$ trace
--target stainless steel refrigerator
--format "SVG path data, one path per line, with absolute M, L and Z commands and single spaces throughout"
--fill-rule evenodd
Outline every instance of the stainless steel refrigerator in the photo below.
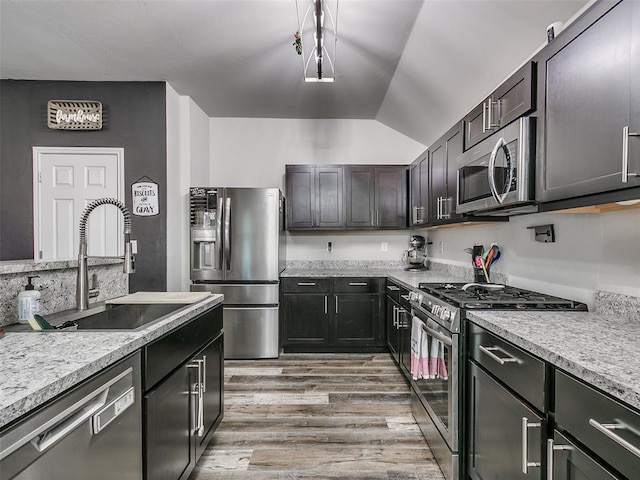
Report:
M 284 201 L 280 189 L 268 188 L 191 187 L 190 191 L 191 271 L 191 291 L 205 291 L 224 294 L 223 312 L 225 358 L 233 359 L 248 358 L 277 358 L 279 354 L 278 314 L 279 310 L 279 274 L 285 268 Z

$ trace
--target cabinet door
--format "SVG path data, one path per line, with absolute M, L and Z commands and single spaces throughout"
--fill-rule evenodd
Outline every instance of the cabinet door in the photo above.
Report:
M 548 445 L 549 452 L 547 461 L 552 462 L 553 475 L 547 479 L 560 480 L 621 480 L 623 477 L 617 477 L 608 471 L 597 461 L 558 432 L 556 431 L 554 435 L 554 439 Z
M 287 229 L 308 228 L 312 228 L 315 224 L 316 195 L 315 188 L 315 167 L 306 165 L 292 166 L 287 165 L 286 169 Z
M 464 118 L 465 133 L 464 142 L 464 147 L 465 151 L 469 149 L 493 132 L 486 127 L 486 99 L 483 103 L 477 106 L 468 114 Z
M 386 317 L 385 321 L 386 325 L 387 345 L 394 360 L 399 364 L 400 359 L 399 354 L 400 348 L 399 344 L 400 340 L 398 324 L 398 312 L 399 304 L 393 300 L 390 296 L 386 296 Z
M 374 294 L 339 294 L 334 297 L 334 305 L 335 311 L 333 325 L 333 344 L 339 346 L 383 346 L 381 335 L 382 330 L 380 323 L 380 295 Z
M 283 299 L 283 345 L 287 346 L 304 345 L 312 345 L 321 346 L 329 344 L 329 295 L 307 294 L 284 294 Z
M 400 349 L 399 353 L 400 359 L 400 366 L 408 380 L 411 378 L 411 329 L 412 317 L 410 311 L 405 308 L 400 313 L 398 318 L 399 328 L 399 341 Z
M 145 433 L 144 478 L 151 480 L 176 480 L 186 478 L 195 464 L 194 444 L 192 440 L 192 432 L 195 427 L 195 386 L 196 378 L 195 371 L 185 365 L 168 377 L 153 390 L 146 394 L 143 399 L 145 415 L 143 419 L 143 426 Z
M 202 374 L 204 381 L 202 386 L 203 394 L 203 407 L 202 409 L 204 426 L 201 432 L 196 433 L 196 461 L 200 457 L 210 441 L 223 416 L 223 384 L 224 376 L 223 372 L 224 364 L 223 334 L 221 334 L 199 353 L 194 359 L 203 361 L 203 367 Z
M 546 90 L 542 143 L 542 165 L 538 165 L 538 179 L 537 192 L 540 200 L 549 201 L 615 190 L 640 184 L 640 177 L 630 177 L 627 183 L 622 183 L 623 147 L 623 130 L 630 125 L 631 92 L 638 89 L 637 79 L 631 81 L 631 66 L 640 63 L 640 51 L 638 47 L 640 27 L 633 25 L 632 19 L 638 8 L 638 2 L 628 1 L 619 3 L 595 22 L 594 14 L 611 5 L 603 2 L 581 21 L 571 25 L 566 37 L 560 36 L 550 44 L 545 64 L 544 79 Z M 638 156 L 640 137 L 629 137 L 629 173 L 640 173 Z
M 542 479 L 542 469 L 539 465 L 541 461 L 542 451 L 542 426 L 535 427 L 530 424 L 542 424 L 542 419 L 486 373 L 472 362 L 468 362 L 470 379 L 468 414 L 468 449 L 467 466 L 470 477 L 474 480 L 507 479 L 513 480 L 522 479 Z M 527 473 L 522 472 L 524 462 L 538 464 L 538 466 L 527 466 Z
M 409 204 L 409 225 L 412 226 L 424 225 L 428 223 L 428 184 L 429 180 L 428 165 L 428 157 L 429 153 L 427 149 L 423 154 L 411 164 L 409 172 L 410 203 Z
M 406 170 L 404 166 L 375 168 L 375 221 L 374 225 L 378 228 L 406 228 L 407 222 Z
M 446 194 L 442 203 L 442 208 L 445 219 L 452 221 L 460 218 L 464 215 L 455 213 L 457 194 L 457 157 L 463 153 L 463 124 L 460 122 L 444 135 L 444 142 L 446 154 L 446 183 L 447 187 Z
M 430 184 L 429 189 L 431 200 L 429 206 L 429 223 L 435 223 L 443 219 L 443 203 L 447 195 L 447 170 L 446 147 L 442 138 L 429 148 L 430 153 L 429 157 L 430 165 Z
M 316 227 L 330 229 L 340 229 L 344 227 L 343 212 L 343 171 L 342 167 L 316 167 L 315 172 L 316 210 Z
M 347 167 L 345 173 L 346 191 L 346 214 L 345 223 L 346 227 L 369 228 L 374 227 L 375 201 L 374 191 L 375 189 L 375 172 L 373 168 L 367 167 Z
M 535 72 L 536 62 L 528 62 L 499 87 L 491 96 L 492 117 L 496 117 L 496 122 L 499 128 L 502 128 L 518 118 L 530 112 L 535 106 L 534 70 Z

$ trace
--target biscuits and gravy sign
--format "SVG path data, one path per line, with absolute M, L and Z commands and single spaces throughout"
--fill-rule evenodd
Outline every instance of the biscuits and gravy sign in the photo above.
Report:
M 50 129 L 67 130 L 102 130 L 102 103 L 97 101 L 57 100 L 50 100 L 47 104 L 47 124 Z
M 132 202 L 133 206 L 132 213 L 137 216 L 154 216 L 159 214 L 158 189 L 158 184 L 152 181 L 138 181 L 132 185 Z

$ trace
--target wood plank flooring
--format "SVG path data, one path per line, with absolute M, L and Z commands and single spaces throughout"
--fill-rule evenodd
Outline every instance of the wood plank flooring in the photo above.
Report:
M 278 360 L 225 361 L 225 415 L 213 439 L 188 480 L 275 479 L 411 479 L 440 480 L 444 479 L 411 414 L 409 387 L 388 354 L 282 354 Z

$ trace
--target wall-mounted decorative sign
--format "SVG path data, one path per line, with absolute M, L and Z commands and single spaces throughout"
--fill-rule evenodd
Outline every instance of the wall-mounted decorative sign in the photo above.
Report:
M 48 109 L 47 117 L 48 121 L 48 126 L 50 129 L 73 130 L 98 130 L 102 129 L 102 103 L 97 101 L 55 100 L 50 100 L 47 105 Z
M 158 189 L 158 184 L 148 177 L 144 176 L 132 184 L 132 203 L 133 205 L 132 214 L 139 216 L 154 216 L 159 214 Z

